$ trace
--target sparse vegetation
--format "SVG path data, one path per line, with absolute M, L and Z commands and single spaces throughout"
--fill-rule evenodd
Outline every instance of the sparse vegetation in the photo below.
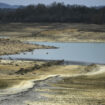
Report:
M 15 80 L 9 79 L 0 79 L 0 89 L 5 89 L 9 87 L 13 87 L 12 86 L 20 83 L 22 81 L 17 80 L 13 79 Z
M 35 85 L 36 86 L 34 91 L 33 92 L 35 91 L 35 94 L 39 94 L 44 97 L 40 99 L 35 101 L 36 102 L 30 100 L 30 101 L 23 100 L 25 103 L 27 105 L 27 104 L 32 105 L 37 105 L 35 104 L 43 105 L 43 103 L 47 104 L 48 105 L 52 104 L 59 105 L 62 103 L 62 105 L 71 105 L 75 103 L 75 105 L 79 104 L 84 105 L 96 105 L 99 103 L 103 104 L 105 103 L 104 99 L 105 95 L 105 88 L 104 90 L 105 84 L 105 72 L 104 70 L 105 66 L 103 65 L 91 65 L 87 66 L 75 65 L 59 65 L 59 63 L 61 64 L 62 62 L 50 62 L 30 61 L 19 61 L 5 60 L 1 60 L 0 63 L 0 89 L 6 90 L 4 89 L 10 87 L 14 86 L 18 86 L 22 81 L 36 80 Z M 20 71 L 20 68 L 24 75 L 20 75 L 22 74 L 20 73 L 17 74 L 16 72 Z M 102 69 L 103 69 L 102 72 L 100 72 L 96 74 L 95 73 L 101 70 Z M 25 81 L 24 83 L 20 85 L 21 87 L 25 85 Z M 27 70 L 30 71 L 26 73 L 23 71 Z M 35 65 L 39 66 L 37 70 Z M 33 69 L 33 70 L 30 69 L 34 68 Z M 21 90 L 21 88 L 18 89 Z M 28 90 L 31 91 L 31 89 Z M 20 96 L 19 96 L 20 98 L 22 97 Z M 10 90 L 6 91 L 7 92 Z M 30 96 L 31 98 L 31 93 Z M 16 96 L 15 99 L 17 98 Z
M 6 60 L 0 59 L 0 105 L 59 105 L 105 105 L 105 65 L 98 65 L 94 64 L 88 65 L 63 65 L 63 61 L 35 61 L 13 60 L 10 58 L 12 60 Z M 15 9 L 0 9 L 0 56 L 3 55 L 14 54 L 27 51 L 32 51 L 33 49 L 56 48 L 52 46 L 36 45 L 25 43 L 24 41 L 40 41 L 63 42 L 105 42 L 105 7 L 99 7 L 101 8 L 94 7 L 90 7 L 74 5 L 65 5 L 62 3 L 58 3 L 54 3 L 50 5 L 37 4 L 39 5 L 32 5 Z
M 45 41 L 62 42 L 105 42 L 105 29 L 104 31 L 105 25 L 88 24 L 83 24 L 65 23 L 50 23 L 52 24 L 47 23 L 41 24 L 43 23 L 11 23 L 9 24 L 4 24 L 0 25 L 0 36 L 7 36 L 11 38 L 16 40 L 17 39 L 23 41 L 28 41 L 26 40 L 35 41 Z
M 21 41 L 16 40 L 4 39 L 0 39 L 0 55 L 3 55 L 14 54 L 26 51 L 32 51 L 34 49 L 38 49 L 41 48 L 39 49 L 44 48 L 52 48 L 48 46 L 35 45 L 22 43 Z

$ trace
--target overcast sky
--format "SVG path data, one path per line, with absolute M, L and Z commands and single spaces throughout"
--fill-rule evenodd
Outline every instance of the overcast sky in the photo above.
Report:
M 36 4 L 40 3 L 49 4 L 55 1 L 58 2 L 64 2 L 66 4 L 76 4 L 83 5 L 92 6 L 96 6 L 105 5 L 105 0 L 0 0 L 0 2 L 11 4 L 15 5 L 13 4 L 18 5 L 23 5 Z

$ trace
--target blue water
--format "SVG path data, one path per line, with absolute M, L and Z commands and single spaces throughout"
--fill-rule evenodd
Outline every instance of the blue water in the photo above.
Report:
M 34 50 L 31 52 L 26 52 L 18 54 L 12 55 L 0 56 L 4 59 L 10 59 L 8 58 L 17 59 L 31 59 L 36 60 L 34 59 L 49 60 L 59 60 L 72 61 L 81 62 L 94 63 L 105 64 L 105 43 L 63 43 L 47 42 L 31 42 L 29 43 L 36 44 L 45 45 L 59 47 L 56 49 L 38 49 Z

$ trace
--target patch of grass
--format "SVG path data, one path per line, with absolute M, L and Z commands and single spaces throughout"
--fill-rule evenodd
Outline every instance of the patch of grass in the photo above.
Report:
M 70 42 L 74 41 L 77 42 L 105 42 L 105 29 L 104 31 L 105 25 L 88 24 L 79 24 L 73 23 L 69 24 L 65 23 L 54 23 L 50 24 L 46 23 L 42 24 L 43 23 L 12 23 L 10 24 L 1 24 L 0 27 L 0 35 L 8 36 L 15 39 L 23 40 L 27 40 L 42 41 L 53 41 Z
M 19 80 L 6 79 L 0 79 L 0 89 L 4 89 L 10 87 L 11 87 L 16 84 L 19 83 Z
M 4 39 L 0 39 L 0 55 L 3 55 L 14 54 L 27 51 L 32 51 L 33 49 L 37 49 L 46 48 L 44 49 L 48 48 L 52 48 L 53 47 L 45 46 L 38 45 L 28 44 L 22 43 L 21 41 L 17 40 Z

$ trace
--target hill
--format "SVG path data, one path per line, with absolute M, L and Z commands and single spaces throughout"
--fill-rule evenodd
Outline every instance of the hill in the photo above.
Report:
M 4 9 L 3 8 L 15 9 L 21 7 L 18 5 L 11 5 L 4 3 L 0 3 L 0 8 Z

